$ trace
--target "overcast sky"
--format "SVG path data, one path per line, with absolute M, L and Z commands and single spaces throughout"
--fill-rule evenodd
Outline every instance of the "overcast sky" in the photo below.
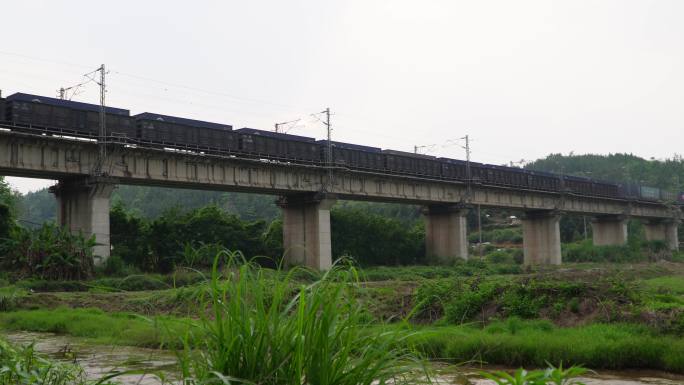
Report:
M 105 62 L 108 69 L 108 105 L 130 109 L 133 114 L 148 111 L 271 130 L 275 122 L 301 119 L 290 133 L 324 138 L 324 127 L 309 115 L 331 107 L 334 140 L 409 151 L 419 144 L 426 153 L 464 159 L 464 150 L 454 140 L 470 134 L 473 160 L 498 164 L 543 157 L 550 153 L 632 153 L 644 157 L 665 158 L 684 151 L 684 1 L 573 0 L 563 1 L 430 1 L 317 0 L 305 1 L 31 1 L 3 2 L 0 59 L 0 88 L 5 96 L 18 91 L 55 96 L 58 88 L 83 82 L 83 74 Z M 97 86 L 91 82 L 73 100 L 98 103 Z M 45 181 L 10 179 L 23 192 L 47 185 Z

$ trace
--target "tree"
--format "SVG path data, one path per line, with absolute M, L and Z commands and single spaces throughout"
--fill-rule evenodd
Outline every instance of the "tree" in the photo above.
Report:
M 15 224 L 17 201 L 17 197 L 16 193 L 12 191 L 9 185 L 1 175 L 0 178 L 0 244 L 10 237 L 10 233 Z

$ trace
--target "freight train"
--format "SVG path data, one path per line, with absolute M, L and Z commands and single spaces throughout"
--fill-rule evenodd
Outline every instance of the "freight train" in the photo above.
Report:
M 249 158 L 322 166 L 331 159 L 334 167 L 370 172 L 407 175 L 442 180 L 467 181 L 469 171 L 471 183 L 594 196 L 684 203 L 684 193 L 675 194 L 653 187 L 606 182 L 584 177 L 561 175 L 512 167 L 498 166 L 452 159 L 332 141 L 329 146 L 325 140 L 249 128 L 234 129 L 231 125 L 207 122 L 147 112 L 131 116 L 129 110 L 106 106 L 106 136 L 119 142 L 163 148 L 180 148 L 207 154 L 214 153 Z M 99 138 L 100 106 L 96 105 L 16 92 L 5 99 L 0 98 L 0 120 L 4 126 L 12 130 L 64 135 L 95 139 Z

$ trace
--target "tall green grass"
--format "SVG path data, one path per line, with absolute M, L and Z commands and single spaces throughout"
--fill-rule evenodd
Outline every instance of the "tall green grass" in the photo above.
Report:
M 176 342 L 175 336 L 186 333 L 189 321 L 170 317 L 157 317 L 151 319 L 129 313 L 106 313 L 99 309 L 77 309 L 59 308 L 52 310 L 28 310 L 0 313 L 0 328 L 7 330 L 23 330 L 39 332 L 48 332 L 86 338 L 95 343 L 129 345 L 133 346 L 157 348 L 166 343 Z M 168 336 L 174 335 L 174 341 Z M 179 348 L 183 345 L 175 345 Z
M 410 349 L 407 338 L 413 334 L 394 329 L 381 332 L 369 331 L 370 318 L 357 299 L 358 275 L 353 267 L 337 265 L 317 282 L 305 285 L 294 282 L 292 277 L 298 273 L 296 269 L 282 274 L 279 280 L 269 279 L 261 268 L 244 260 L 240 254 L 227 254 L 224 274 L 220 273 L 215 262 L 209 288 L 201 306 L 211 309 L 184 338 L 185 348 L 179 355 L 183 382 L 188 385 L 212 383 L 245 382 L 260 384 L 308 384 L 327 385 L 414 384 L 426 376 L 423 364 Z
M 653 369 L 684 373 L 684 338 L 668 335 L 662 335 L 645 326 L 625 324 L 598 324 L 569 328 L 559 328 L 547 321 L 526 321 L 513 318 L 506 321 L 493 323 L 484 328 L 469 326 L 443 327 L 427 327 L 422 329 L 423 333 L 416 335 L 414 342 L 430 357 L 456 362 L 478 362 L 515 367 L 527 366 L 546 367 L 548 363 L 555 364 L 583 365 L 595 369 Z

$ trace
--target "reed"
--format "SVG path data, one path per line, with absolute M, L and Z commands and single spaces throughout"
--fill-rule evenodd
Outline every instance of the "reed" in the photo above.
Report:
M 325 385 L 416 384 L 427 379 L 426 367 L 409 346 L 407 339 L 411 334 L 405 330 L 369 328 L 371 320 L 363 306 L 357 300 L 359 278 L 355 267 L 338 263 L 317 282 L 306 285 L 295 282 L 292 278 L 301 272 L 299 267 L 276 275 L 276 279 L 238 253 L 223 252 L 215 260 L 209 287 L 202 299 L 203 307 L 210 309 L 183 338 L 185 348 L 178 353 L 182 378 L 185 385 L 244 382 L 258 384 L 308 384 Z M 225 261 L 221 272 L 219 261 Z

